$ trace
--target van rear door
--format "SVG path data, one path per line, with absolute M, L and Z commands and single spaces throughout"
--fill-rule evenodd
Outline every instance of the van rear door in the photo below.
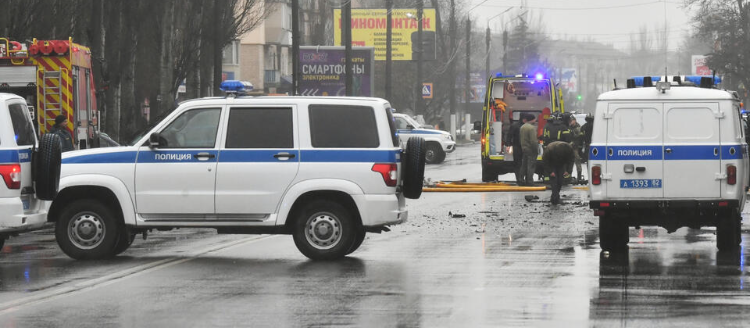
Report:
M 716 198 L 720 197 L 721 180 L 716 177 L 721 173 L 720 149 L 720 126 L 719 103 L 664 103 L 664 197 L 671 198 Z
M 610 103 L 605 117 L 607 122 L 607 143 L 605 155 L 607 162 L 603 176 L 605 180 L 607 196 L 622 199 L 650 199 L 663 197 L 663 176 L 662 145 L 663 141 L 662 124 L 663 119 L 661 103 Z

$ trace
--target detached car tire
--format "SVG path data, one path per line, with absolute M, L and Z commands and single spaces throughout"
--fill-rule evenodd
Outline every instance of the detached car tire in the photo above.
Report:
M 419 137 L 412 137 L 408 140 L 405 151 L 402 157 L 402 176 L 404 196 L 411 199 L 418 199 L 422 192 L 424 175 L 426 151 L 427 151 L 425 140 Z
M 121 235 L 120 227 L 122 226 L 115 214 L 105 205 L 96 199 L 80 199 L 65 207 L 57 220 L 55 228 L 55 235 L 58 245 L 65 254 L 72 258 L 79 260 L 95 260 L 111 258 L 115 255 L 116 247 Z
M 335 260 L 346 256 L 356 240 L 357 231 L 361 227 L 356 227 L 357 223 L 354 216 L 347 208 L 336 202 L 325 200 L 315 200 L 304 206 L 296 220 L 293 232 L 293 239 L 298 250 L 307 257 L 313 260 Z
M 58 191 L 59 185 L 61 165 L 61 138 L 57 135 L 50 133 L 43 135 L 40 141 L 40 146 L 33 156 L 34 163 L 35 189 L 37 198 L 44 200 L 53 200 L 56 196 Z

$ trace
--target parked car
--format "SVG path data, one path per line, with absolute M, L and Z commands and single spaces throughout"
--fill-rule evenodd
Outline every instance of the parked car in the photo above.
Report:
M 426 163 L 433 164 L 437 164 L 443 162 L 448 154 L 455 150 L 456 144 L 450 133 L 441 130 L 421 128 L 420 124 L 410 116 L 405 114 L 395 113 L 393 115 L 401 144 L 405 145 L 409 138 L 417 136 L 425 140 L 427 147 L 425 158 Z
M 299 252 L 312 259 L 321 260 L 339 259 L 355 251 L 362 244 L 366 233 L 388 231 L 388 226 L 403 223 L 408 215 L 404 198 L 418 198 L 422 191 L 426 142 L 419 138 L 410 138 L 404 150 L 400 148 L 389 102 L 376 98 L 332 97 L 243 97 L 234 93 L 241 91 L 244 84 L 224 81 L 221 88 L 232 93 L 226 98 L 206 98 L 186 101 L 150 130 L 127 146 L 93 149 L 67 153 L 63 157 L 61 188 L 50 209 L 49 220 L 56 221 L 56 241 L 66 254 L 75 259 L 98 259 L 112 257 L 126 250 L 132 243 L 136 234 L 150 230 L 194 227 L 215 228 L 219 234 L 291 234 Z

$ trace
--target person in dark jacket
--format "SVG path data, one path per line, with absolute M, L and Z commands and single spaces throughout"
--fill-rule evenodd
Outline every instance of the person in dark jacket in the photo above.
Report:
M 560 190 L 564 182 L 564 175 L 568 175 L 567 169 L 575 160 L 574 150 L 570 143 L 561 141 L 554 141 L 547 146 L 543 154 L 543 163 L 550 173 L 552 187 L 551 204 L 560 204 Z
M 73 138 L 66 126 L 68 121 L 65 116 L 60 115 L 55 118 L 55 124 L 49 132 L 59 136 L 61 141 L 61 151 L 63 152 L 70 151 L 74 150 Z
M 524 179 L 521 174 L 521 169 L 523 152 L 521 144 L 520 131 L 521 126 L 527 122 L 527 114 L 522 114 L 519 120 L 515 121 L 511 125 L 509 132 L 509 142 L 512 146 L 513 159 L 514 171 L 517 183 L 517 185 L 523 185 Z
M 589 149 L 591 142 L 592 138 L 593 124 L 594 118 L 592 114 L 588 114 L 585 118 L 585 124 L 581 126 L 582 138 L 583 146 L 585 153 L 583 159 L 586 163 L 589 156 Z

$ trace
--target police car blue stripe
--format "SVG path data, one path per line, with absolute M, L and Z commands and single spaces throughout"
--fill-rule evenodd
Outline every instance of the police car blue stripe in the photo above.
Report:
M 138 156 L 138 163 L 165 163 L 188 162 L 198 162 L 197 153 L 212 153 L 215 157 L 199 162 L 277 162 L 281 161 L 273 155 L 284 152 L 295 154 L 300 162 L 363 162 L 394 163 L 399 162 L 400 150 L 303 150 L 303 151 L 284 149 L 275 150 L 271 149 L 263 150 L 224 150 L 220 152 L 216 150 L 166 151 L 144 151 L 140 152 L 132 151 L 84 155 L 65 158 L 62 164 L 87 164 L 110 163 L 135 163 Z M 0 161 L 1 159 L 4 152 L 0 152 Z
M 396 131 L 399 134 L 442 134 L 444 133 L 440 131 L 436 131 L 417 129 L 401 129 Z
M 62 162 L 64 164 L 86 164 L 109 163 L 135 163 L 136 157 L 137 152 L 133 151 L 127 151 L 123 152 L 119 152 L 96 154 L 91 154 L 69 157 L 63 159 Z
M 31 160 L 32 150 L 29 148 L 25 149 L 18 150 L 18 154 L 20 163 L 31 162 Z
M 357 162 L 392 163 L 399 162 L 399 155 L 401 151 L 395 150 L 301 150 L 300 162 Z
M 722 145 L 721 148 L 721 158 L 724 160 L 738 160 L 743 158 L 745 145 Z
M 0 150 L 0 163 L 19 163 L 19 161 L 18 150 L 14 149 L 12 150 Z
M 676 145 L 654 146 L 590 146 L 589 160 L 594 160 L 692 160 L 717 160 L 722 159 L 726 160 L 739 159 L 743 159 L 743 150 L 741 145 L 736 144 L 734 145 Z M 665 152 L 668 147 L 672 151 L 669 153 Z
M 711 146 L 713 145 L 692 145 L 688 146 L 680 145 L 665 145 L 665 149 L 664 160 L 720 160 L 719 145 Z M 666 149 L 671 149 L 669 154 Z M 715 156 L 715 149 L 717 153 Z
M 606 148 L 606 156 L 607 160 L 663 160 L 662 152 L 663 146 L 610 146 Z
M 219 154 L 219 163 L 244 162 L 299 162 L 299 151 L 292 149 L 264 149 L 262 150 L 222 150 Z M 294 154 L 295 158 L 290 158 L 284 161 L 273 156 L 280 153 Z
M 152 150 L 139 152 L 137 162 L 140 163 L 167 163 L 190 162 L 199 162 L 204 163 L 217 162 L 217 157 L 218 151 L 211 149 L 213 150 L 195 150 L 173 151 Z M 213 157 L 200 159 L 197 155 L 200 153 L 206 153 L 214 156 Z

